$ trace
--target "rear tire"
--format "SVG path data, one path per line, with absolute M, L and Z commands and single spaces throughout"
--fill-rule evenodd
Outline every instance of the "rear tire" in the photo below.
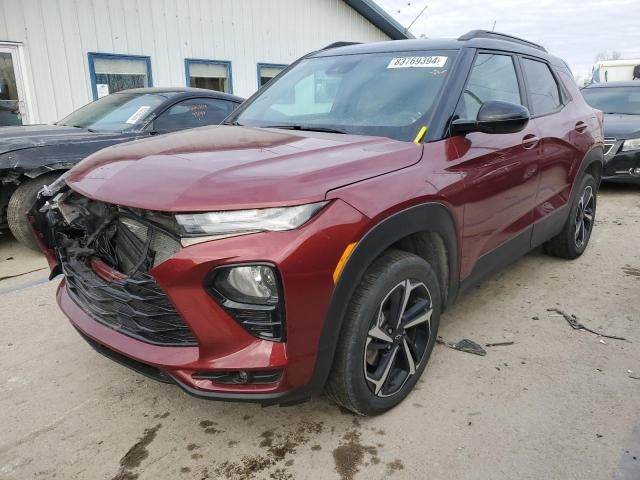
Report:
M 567 220 L 561 232 L 549 241 L 545 243 L 543 247 L 545 252 L 549 255 L 567 259 L 574 259 L 580 256 L 585 250 L 588 244 L 594 225 L 596 212 L 598 187 L 596 182 L 592 175 L 585 174 L 579 184 L 577 194 L 571 206 Z
M 10 198 L 7 210 L 7 220 L 9 228 L 13 235 L 20 243 L 29 248 L 38 251 L 40 250 L 38 245 L 31 231 L 26 215 L 32 207 L 37 198 L 37 193 L 46 185 L 50 184 L 61 175 L 61 172 L 51 172 L 26 181 L 19 185 Z
M 338 404 L 360 415 L 377 415 L 389 410 L 404 400 L 419 379 L 428 361 L 436 340 L 441 306 L 440 290 L 436 274 L 428 262 L 418 256 L 402 251 L 390 250 L 372 264 L 351 299 L 340 334 L 333 365 L 326 388 L 328 395 Z

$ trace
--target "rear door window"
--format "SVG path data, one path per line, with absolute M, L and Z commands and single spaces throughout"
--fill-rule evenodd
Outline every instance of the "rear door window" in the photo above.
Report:
M 516 71 L 512 55 L 505 54 L 479 53 L 476 58 L 460 103 L 457 110 L 457 117 L 466 120 L 475 120 L 482 104 L 487 101 L 492 100 L 509 102 L 517 104 L 522 104 Z
M 178 103 L 174 105 L 160 115 L 154 122 L 154 130 L 173 130 L 193 128 L 201 126 L 220 124 L 233 110 L 237 105 L 236 103 L 222 99 L 204 98 L 192 98 Z
M 562 105 L 561 97 L 557 83 L 547 64 L 543 62 L 523 57 L 521 62 L 528 93 L 531 112 L 533 116 L 538 116 L 552 113 L 560 109 Z

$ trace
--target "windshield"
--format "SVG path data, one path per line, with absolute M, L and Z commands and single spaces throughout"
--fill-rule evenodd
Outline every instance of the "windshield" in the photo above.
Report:
M 127 93 L 115 93 L 97 100 L 82 107 L 56 123 L 60 125 L 84 128 L 94 131 L 118 132 L 126 130 L 141 124 L 156 108 L 166 100 L 164 96 L 153 94 Z
M 437 99 L 455 56 L 455 51 L 429 51 L 404 53 L 394 52 L 309 58 L 301 61 L 264 89 L 235 115 L 230 119 L 238 124 L 251 126 L 327 130 L 353 134 L 383 136 L 405 141 L 412 141 L 423 127 L 427 126 Z
M 640 115 L 640 85 L 637 87 L 600 87 L 583 89 L 582 94 L 589 105 L 608 114 Z

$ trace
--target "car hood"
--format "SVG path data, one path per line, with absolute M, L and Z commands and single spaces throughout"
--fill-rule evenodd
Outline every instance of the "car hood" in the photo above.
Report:
M 90 156 L 71 170 L 66 180 L 71 188 L 95 200 L 138 208 L 171 212 L 201 211 L 291 205 L 322 200 L 329 190 L 409 166 L 420 161 L 423 146 L 384 138 L 302 131 L 229 126 L 205 127 L 109 147 Z
M 630 115 L 606 114 L 604 117 L 604 125 L 603 125 L 605 137 L 610 137 L 618 139 L 624 139 L 640 137 L 640 115 Z
M 85 129 L 65 126 L 53 125 L 26 125 L 28 126 L 4 127 L 0 128 L 0 154 L 28 148 L 39 147 L 62 144 L 77 141 L 81 141 L 96 137 L 100 138 L 121 136 L 123 134 L 117 133 L 98 133 L 90 132 Z

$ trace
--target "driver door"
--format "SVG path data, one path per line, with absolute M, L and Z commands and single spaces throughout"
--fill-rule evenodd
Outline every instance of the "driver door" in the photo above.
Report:
M 513 254 L 514 259 L 528 250 L 539 179 L 540 146 L 538 133 L 534 122 L 530 121 L 523 131 L 510 134 L 490 134 L 478 132 L 470 133 L 463 137 L 455 137 L 456 156 L 454 170 L 463 175 L 465 187 L 462 200 L 464 207 L 462 260 L 461 265 L 463 278 L 472 273 L 482 274 L 494 269 L 496 261 L 505 260 Z M 475 120 L 480 107 L 486 100 L 497 100 L 526 105 L 525 97 L 515 57 L 507 53 L 479 52 L 476 57 L 463 94 L 458 104 L 455 118 Z M 507 247 L 502 252 L 501 246 Z

